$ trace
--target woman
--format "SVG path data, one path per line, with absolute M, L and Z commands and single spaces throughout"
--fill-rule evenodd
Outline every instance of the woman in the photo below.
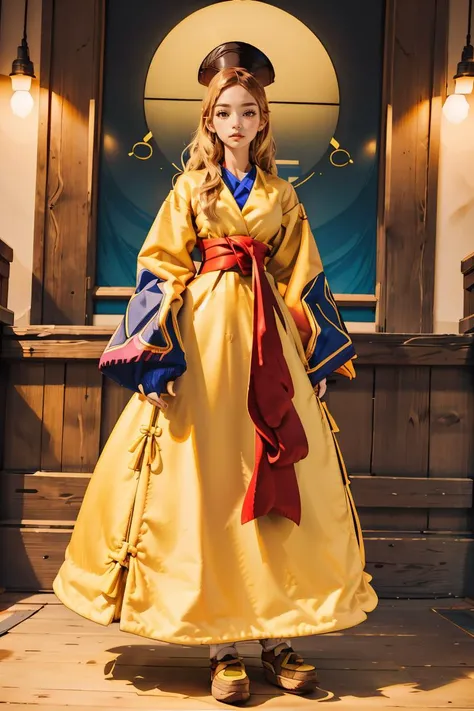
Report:
M 354 350 L 325 279 L 320 258 L 303 209 L 291 184 L 276 175 L 268 104 L 262 84 L 247 69 L 230 66 L 239 60 L 269 84 L 273 71 L 266 57 L 239 43 L 226 44 L 211 53 L 200 69 L 201 81 L 210 82 L 187 167 L 164 202 L 138 257 L 138 286 L 124 318 L 100 360 L 103 372 L 136 392 L 122 414 L 102 454 L 87 491 L 64 562 L 53 588 L 66 606 L 103 625 L 119 618 L 121 630 L 173 643 L 211 645 L 212 694 L 228 704 L 249 699 L 249 681 L 234 642 L 259 638 L 266 679 L 289 692 L 304 693 L 315 688 L 316 671 L 292 650 L 290 638 L 339 630 L 361 623 L 378 602 L 364 566 L 363 540 L 330 416 L 320 400 L 328 373 L 338 370 L 352 378 Z

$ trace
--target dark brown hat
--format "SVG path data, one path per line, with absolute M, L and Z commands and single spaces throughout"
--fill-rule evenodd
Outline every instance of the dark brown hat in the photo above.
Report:
M 243 42 L 236 41 L 224 43 L 213 49 L 205 58 L 201 64 L 198 74 L 198 82 L 204 85 L 208 86 L 214 76 L 220 71 L 225 68 L 234 67 L 239 67 L 245 69 L 250 73 L 264 86 L 270 85 L 275 79 L 275 72 L 272 64 L 266 55 L 254 46 Z

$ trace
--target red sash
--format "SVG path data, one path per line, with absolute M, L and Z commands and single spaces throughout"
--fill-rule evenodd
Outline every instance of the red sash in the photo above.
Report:
M 268 251 L 268 246 L 247 236 L 233 236 L 220 239 L 205 239 L 199 240 L 204 259 L 200 274 L 218 270 L 226 271 L 237 266 L 244 275 L 252 275 L 252 287 L 254 296 L 253 337 L 248 397 L 248 409 L 256 431 L 255 465 L 251 481 L 245 496 L 240 522 L 245 523 L 274 511 L 299 525 L 301 517 L 301 503 L 294 464 L 308 455 L 308 444 L 302 424 L 292 402 L 294 391 L 290 373 L 284 356 L 275 316 L 275 310 L 284 324 L 276 298 L 265 274 L 264 259 Z

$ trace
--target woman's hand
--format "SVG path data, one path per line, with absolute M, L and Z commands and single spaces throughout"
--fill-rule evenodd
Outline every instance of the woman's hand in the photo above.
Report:
M 314 391 L 317 396 L 321 399 L 325 394 L 327 390 L 327 380 L 328 379 L 324 378 L 315 386 Z
M 152 392 L 147 395 L 145 393 L 142 385 L 140 384 L 138 388 L 140 392 L 147 400 L 152 405 L 157 407 L 163 411 L 167 409 L 168 405 L 164 399 L 159 395 L 155 392 Z M 177 396 L 174 390 L 174 381 L 169 381 L 167 385 L 167 393 L 173 397 Z

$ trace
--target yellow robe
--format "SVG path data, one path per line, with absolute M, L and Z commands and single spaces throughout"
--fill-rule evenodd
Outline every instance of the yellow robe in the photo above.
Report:
M 242 212 L 225 185 L 217 201 L 217 220 L 208 220 L 199 207 L 198 190 L 204 171 L 183 173 L 163 205 L 139 254 L 139 267 L 163 279 L 165 298 L 158 320 L 163 327 L 170 312 L 186 357 L 187 371 L 176 380 L 176 398 L 168 397 L 169 408 L 155 420 L 157 411 L 136 393 L 122 414 L 103 451 L 89 485 L 62 566 L 54 582 L 54 591 L 65 606 L 104 626 L 119 618 L 121 630 L 159 640 L 190 645 L 275 637 L 292 637 L 329 632 L 359 624 L 378 602 L 365 569 L 364 549 L 358 520 L 329 415 L 315 394 L 307 373 L 309 358 L 315 351 L 319 330 L 302 299 L 302 289 L 322 268 L 317 248 L 292 185 L 258 169 L 255 183 Z M 191 253 L 198 238 L 222 237 L 228 235 L 249 235 L 273 247 L 266 268 L 286 323 L 277 325 L 295 390 L 293 401 L 309 441 L 309 456 L 295 465 L 301 498 L 301 525 L 273 514 L 242 525 L 240 519 L 243 500 L 254 466 L 255 429 L 246 408 L 253 328 L 251 279 L 234 271 L 197 274 Z M 313 328 L 306 352 L 295 324 L 303 312 Z

